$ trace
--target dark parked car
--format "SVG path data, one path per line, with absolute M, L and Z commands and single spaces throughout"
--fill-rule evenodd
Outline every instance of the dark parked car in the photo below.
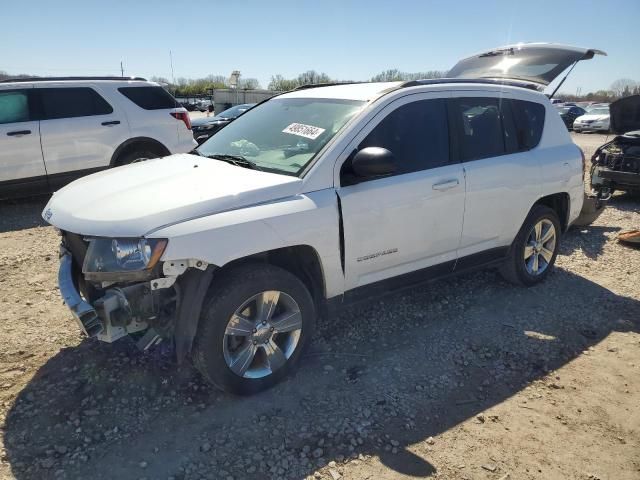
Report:
M 241 104 L 230 108 L 213 117 L 206 117 L 192 120 L 192 130 L 195 140 L 200 144 L 205 141 L 222 128 L 234 120 L 239 116 L 254 106 L 256 104 Z
M 569 106 L 565 104 L 557 107 L 559 113 L 568 130 L 570 130 L 573 128 L 573 124 L 576 118 L 585 114 L 587 112 L 583 108 L 575 106 Z
M 636 194 L 640 194 L 640 95 L 633 95 L 614 102 L 610 105 L 610 120 L 611 130 L 618 135 L 611 141 L 606 143 L 597 149 L 592 158 L 592 184 L 608 188 L 610 194 L 617 190 L 623 190 Z

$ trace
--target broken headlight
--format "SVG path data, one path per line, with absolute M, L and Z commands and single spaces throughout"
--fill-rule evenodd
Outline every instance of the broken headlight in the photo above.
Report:
M 95 238 L 89 240 L 89 245 L 82 270 L 86 278 L 101 281 L 142 280 L 150 277 L 151 272 L 161 257 L 168 243 L 166 239 L 124 238 Z

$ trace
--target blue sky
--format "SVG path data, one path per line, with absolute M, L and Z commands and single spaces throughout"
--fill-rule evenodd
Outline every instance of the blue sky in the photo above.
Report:
M 31 0 L 27 2 L 8 2 L 1 8 L 0 51 L 0 69 L 8 72 L 56 75 L 95 75 L 118 74 L 121 59 L 127 75 L 172 77 L 168 50 L 172 51 L 175 77 L 200 77 L 210 73 L 227 75 L 234 69 L 241 70 L 243 77 L 256 77 L 265 88 L 271 75 L 279 73 L 289 78 L 309 69 L 325 72 L 333 78 L 364 80 L 387 68 L 397 68 L 403 71 L 447 70 L 460 58 L 485 49 L 516 42 L 546 41 L 598 48 L 609 54 L 578 65 L 561 90 L 574 93 L 578 87 L 584 92 L 608 87 L 616 78 L 630 78 L 640 81 L 640 55 L 639 0 L 597 2 L 587 1 L 406 1 L 402 0 L 336 1 L 268 1 L 196 2 L 128 0 Z

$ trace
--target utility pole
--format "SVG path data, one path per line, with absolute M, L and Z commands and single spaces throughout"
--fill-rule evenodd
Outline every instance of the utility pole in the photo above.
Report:
M 121 73 L 121 77 L 124 77 L 124 74 L 123 63 L 121 60 L 120 65 Z

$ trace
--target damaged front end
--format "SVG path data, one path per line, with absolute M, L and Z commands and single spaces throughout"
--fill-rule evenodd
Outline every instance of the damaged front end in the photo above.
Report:
M 84 333 L 88 336 L 110 343 L 130 334 L 136 336 L 139 348 L 145 350 L 163 339 L 171 339 L 175 337 L 177 321 L 181 313 L 182 292 L 177 278 L 191 268 L 203 273 L 209 267 L 205 262 L 192 260 L 159 262 L 168 241 L 161 239 L 123 239 L 87 238 L 63 231 L 59 275 L 59 284 L 61 295 Z
M 591 181 L 594 188 L 606 189 L 612 193 L 617 190 L 640 192 L 640 131 L 617 136 L 611 141 L 598 148 L 592 158 Z

